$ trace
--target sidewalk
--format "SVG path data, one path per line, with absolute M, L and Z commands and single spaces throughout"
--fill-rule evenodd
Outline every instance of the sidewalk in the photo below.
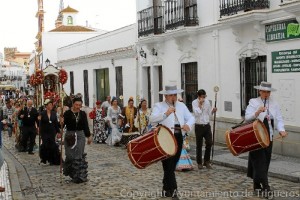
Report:
M 288 157 L 279 155 L 273 153 L 270 165 L 269 176 L 289 181 L 296 182 L 300 183 L 300 159 L 298 158 Z M 245 153 L 238 156 L 233 156 L 226 145 L 215 144 L 214 151 L 213 163 L 223 166 L 234 168 L 246 172 L 248 163 L 248 153 Z M 196 160 L 196 146 L 194 137 L 190 137 L 189 141 L 191 149 L 189 152 L 190 155 L 193 160 Z M 203 146 L 203 153 L 205 149 L 205 143 Z
M 5 161 L 0 171 L 0 186 L 5 187 L 5 192 L 1 192 L 0 195 L 0 200 L 8 200 L 12 199 L 12 195 L 10 185 L 8 170 L 7 164 Z

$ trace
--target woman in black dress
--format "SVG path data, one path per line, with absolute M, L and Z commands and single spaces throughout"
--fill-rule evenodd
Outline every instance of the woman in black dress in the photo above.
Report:
M 60 163 L 60 155 L 59 148 L 55 141 L 56 135 L 57 134 L 59 134 L 59 126 L 56 113 L 52 111 L 53 107 L 53 103 L 50 99 L 46 99 L 44 103 L 46 110 L 42 111 L 41 115 L 37 118 L 40 120 L 40 131 L 42 143 L 40 148 L 40 154 L 41 162 L 45 164 L 47 163 L 47 161 L 52 165 L 59 165 Z

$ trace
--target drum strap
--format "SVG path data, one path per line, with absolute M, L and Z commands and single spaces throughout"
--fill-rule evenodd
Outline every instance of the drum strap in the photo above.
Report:
M 230 128 L 234 129 L 242 125 L 245 125 L 242 123 L 246 120 L 242 120 L 240 123 Z M 254 120 L 253 121 L 245 123 L 245 124 L 252 123 Z
M 270 139 L 270 141 L 273 141 L 273 127 L 274 121 L 272 120 L 270 120 L 266 117 L 263 122 L 268 131 Z
M 268 126 L 270 137 L 270 141 L 273 141 L 273 134 L 274 136 L 273 132 L 273 128 L 271 120 L 271 118 L 269 110 L 269 101 L 267 101 L 268 106 L 267 107 L 267 114 L 265 119 L 267 119 Z

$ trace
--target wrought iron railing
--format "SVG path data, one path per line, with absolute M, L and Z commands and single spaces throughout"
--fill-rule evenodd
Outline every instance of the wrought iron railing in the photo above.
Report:
M 176 28 L 180 26 L 189 26 L 198 25 L 197 6 L 197 0 L 179 0 L 175 1 L 173 0 L 167 0 L 169 1 L 165 1 L 165 19 L 166 29 L 172 29 Z
M 245 12 L 253 10 L 264 9 L 269 8 L 270 5 L 269 0 L 219 0 L 220 4 L 220 17 L 224 16 L 228 16 L 236 14 L 240 11 L 245 11 Z
M 193 26 L 198 25 L 197 7 L 197 0 L 185 0 L 185 12 L 184 10 L 185 16 L 185 26 Z
M 151 34 L 160 34 L 164 32 L 163 19 L 163 7 L 161 6 L 153 6 L 138 12 L 138 37 L 143 36 Z

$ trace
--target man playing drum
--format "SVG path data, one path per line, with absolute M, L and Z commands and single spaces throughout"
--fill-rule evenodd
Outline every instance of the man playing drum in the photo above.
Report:
M 150 124 L 157 123 L 164 125 L 170 129 L 173 133 L 177 142 L 178 147 L 175 155 L 162 161 L 163 168 L 164 172 L 163 183 L 163 196 L 170 197 L 173 199 L 178 199 L 177 194 L 177 186 L 175 174 L 176 163 L 178 162 L 180 155 L 182 147 L 183 139 L 183 135 L 187 132 L 191 130 L 195 122 L 195 120 L 193 116 L 188 109 L 185 104 L 181 102 L 177 102 L 177 94 L 183 92 L 183 90 L 177 88 L 177 86 L 165 86 L 165 90 L 158 92 L 165 96 L 165 101 L 157 103 L 154 105 L 152 113 L 150 116 Z
M 274 121 L 281 137 L 287 136 L 284 127 L 283 119 L 281 114 L 279 105 L 270 97 L 271 91 L 275 91 L 275 89 L 271 87 L 271 83 L 267 82 L 260 82 L 262 83 L 258 86 L 253 87 L 259 90 L 259 97 L 257 98 L 250 99 L 249 104 L 246 109 L 245 118 L 246 121 L 250 121 L 257 118 L 263 122 L 269 134 L 270 140 L 270 144 L 268 147 L 249 152 L 248 171 L 247 176 L 253 179 L 253 183 L 254 191 L 257 195 L 262 195 L 267 198 L 272 197 L 272 192 L 269 185 L 268 180 L 268 171 L 270 163 L 272 150 L 272 143 L 274 128 Z

